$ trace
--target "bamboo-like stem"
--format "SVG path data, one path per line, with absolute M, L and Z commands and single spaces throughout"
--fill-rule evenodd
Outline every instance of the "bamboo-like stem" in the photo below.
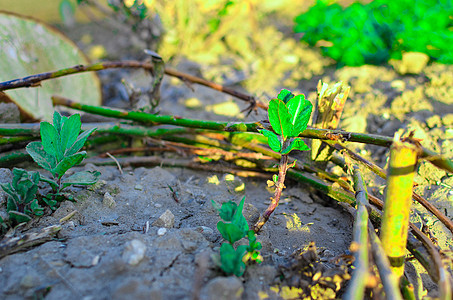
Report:
M 239 123 L 221 122 L 201 120 L 187 119 L 169 115 L 158 115 L 132 111 L 128 111 L 99 106 L 84 105 L 59 96 L 53 96 L 52 98 L 54 105 L 61 105 L 69 107 L 91 113 L 106 116 L 117 118 L 142 122 L 146 124 L 166 124 L 194 128 L 198 128 L 222 131 L 249 131 L 254 132 L 258 129 L 259 123 Z
M 25 161 L 32 161 L 32 159 L 27 152 L 23 149 L 24 150 L 15 150 L 3 153 L 0 153 L 0 167 L 9 167 Z
M 353 177 L 355 193 L 355 197 L 357 201 L 357 209 L 355 217 L 353 232 L 353 241 L 350 246 L 350 249 L 354 254 L 355 259 L 354 264 L 355 269 L 343 298 L 349 300 L 356 299 L 358 300 L 363 299 L 368 279 L 370 275 L 368 269 L 369 267 L 368 262 L 369 258 L 368 247 L 368 215 L 367 206 L 369 205 L 366 187 L 364 185 L 362 177 L 357 166 L 353 166 Z
M 278 205 L 283 190 L 285 186 L 284 183 L 288 167 L 288 155 L 281 155 L 281 157 L 278 169 L 278 180 L 275 186 L 275 191 L 273 197 L 271 197 L 271 202 L 268 207 L 265 211 L 260 217 L 258 221 L 254 224 L 253 229 L 255 233 L 258 233 L 264 225 L 268 220 Z
M 264 127 L 261 123 L 257 122 L 251 123 L 236 123 L 196 120 L 190 119 L 185 119 L 175 116 L 165 116 L 153 115 L 137 112 L 129 112 L 122 110 L 105 107 L 81 104 L 59 96 L 53 96 L 52 98 L 54 105 L 60 105 L 87 112 L 104 116 L 130 120 L 147 123 L 169 124 L 179 126 L 231 132 L 237 131 L 240 132 L 257 132 L 257 128 Z M 373 134 L 356 133 L 339 130 L 335 130 L 311 128 L 307 128 L 298 136 L 316 139 L 348 142 L 356 142 L 388 147 L 392 144 L 392 138 Z M 422 147 L 420 157 L 432 157 L 429 161 L 438 167 L 447 171 L 453 174 L 453 161 L 436 154 L 433 152 Z
M 390 264 L 388 257 L 383 253 L 385 253 L 380 240 L 377 235 L 373 226 L 371 222 L 369 222 L 368 227 L 369 234 L 371 245 L 371 250 L 375 261 L 386 296 L 386 299 L 402 300 L 402 296 L 399 287 L 399 280 L 397 276 L 391 271 Z
M 384 211 L 381 228 L 381 238 L 384 249 L 391 263 L 392 271 L 400 278 L 404 272 L 404 266 L 408 228 L 414 176 L 417 162 L 417 150 L 414 145 L 396 140 L 391 148 L 386 192 L 384 206 Z
M 55 71 L 37 74 L 25 77 L 2 82 L 0 82 L 0 91 L 25 87 L 35 87 L 42 81 L 84 72 L 97 71 L 114 68 L 141 68 L 150 71 L 154 71 L 154 63 L 135 61 L 114 61 L 112 62 L 101 62 L 89 65 L 78 65 Z M 227 94 L 250 103 L 250 108 L 259 107 L 267 110 L 267 105 L 256 100 L 253 96 L 247 95 L 224 86 L 203 79 L 198 77 L 169 68 L 165 68 L 164 73 L 170 76 L 176 77 L 183 81 L 199 84 Z
M 36 138 L 30 136 L 21 136 L 17 137 L 6 137 L 0 138 L 0 145 L 4 145 L 18 143 L 24 142 L 31 141 Z
M 444 267 L 439 252 L 430 239 L 413 224 L 409 222 L 410 232 L 412 234 L 408 234 L 407 244 L 407 248 L 410 252 L 423 266 L 433 281 L 437 282 L 442 296 L 441 299 L 451 299 L 452 292 L 451 285 L 452 287 L 451 277 Z M 382 210 L 384 206 L 384 202 L 375 197 L 369 196 L 369 198 L 373 203 Z M 381 216 L 371 215 L 373 223 L 378 223 Z
M 382 178 L 387 180 L 387 175 L 384 170 L 372 162 L 367 160 L 358 154 L 352 151 L 341 145 L 334 143 L 326 142 L 330 145 L 336 148 L 337 150 L 342 151 L 346 155 L 347 155 L 354 160 L 364 165 L 373 172 Z M 419 203 L 426 209 L 438 218 L 450 231 L 453 235 L 453 221 L 451 220 L 431 203 L 415 192 L 413 192 L 412 197 L 414 199 Z

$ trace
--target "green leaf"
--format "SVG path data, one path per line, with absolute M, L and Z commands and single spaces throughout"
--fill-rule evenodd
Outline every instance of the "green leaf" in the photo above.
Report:
M 47 122 L 41 122 L 40 127 L 41 140 L 42 142 L 43 148 L 47 153 L 56 157 L 57 161 L 61 160 L 63 154 L 61 150 L 61 146 L 59 134 L 53 125 Z
M 290 99 L 294 98 L 294 94 L 292 94 L 289 90 L 283 89 L 282 89 L 277 97 L 277 98 L 281 100 L 286 104 L 287 104 Z
M 82 171 L 74 174 L 62 181 L 63 187 L 64 188 L 70 185 L 90 185 L 95 184 L 98 180 L 101 174 L 100 172 L 96 171 Z
M 59 185 L 58 184 L 57 182 L 41 174 L 40 175 L 40 181 L 46 182 L 50 184 L 53 189 L 57 189 Z
M 293 140 L 292 138 L 290 145 L 281 152 L 284 155 L 289 153 L 290 151 L 295 150 L 306 151 L 310 150 L 310 149 L 301 138 L 294 138 Z
M 54 111 L 53 120 L 53 125 L 59 134 L 61 133 L 61 130 L 65 121 L 68 118 L 63 116 L 59 113 L 60 112 Z
M 247 221 L 243 215 L 243 213 L 242 213 L 245 200 L 245 196 L 244 196 L 239 204 L 239 205 L 231 221 L 234 224 L 242 231 L 242 236 L 244 237 L 248 231 L 249 229 Z
M 292 131 L 291 116 L 289 113 L 288 109 L 283 101 L 279 99 L 272 99 L 269 104 L 268 112 L 269 118 L 271 125 L 274 130 L 278 135 L 282 136 L 283 142 Z
M 13 168 L 13 177 L 12 184 L 13 192 L 17 195 L 17 199 L 15 196 L 16 204 L 19 205 L 28 205 L 36 198 L 36 194 L 38 189 L 39 177 L 39 173 L 35 171 L 27 171 L 23 169 L 17 168 Z
M 43 215 L 43 210 L 44 210 L 38 203 L 37 199 L 34 199 L 31 203 L 31 207 L 30 205 L 31 210 L 34 215 L 39 216 Z
M 10 200 L 14 203 L 17 203 L 19 202 L 19 197 L 10 183 L 7 184 L 2 184 L 0 185 L 3 190 L 7 193 L 9 197 L 7 206 L 9 204 Z M 14 205 L 14 210 L 16 209 L 15 204 Z M 7 210 L 10 210 L 8 207 Z
M 237 205 L 236 203 L 232 201 L 228 201 L 228 202 L 223 203 L 219 211 L 219 209 L 218 209 L 220 218 L 227 222 L 231 222 L 232 219 L 237 209 Z M 218 208 L 218 205 L 214 206 L 214 207 Z
M 81 124 L 80 115 L 78 114 L 73 114 L 69 119 L 65 121 L 62 127 L 60 136 L 61 146 L 65 155 L 75 143 L 79 135 L 81 128 Z
M 247 236 L 249 241 L 248 252 L 252 252 L 256 250 L 260 250 L 262 247 L 261 243 L 259 242 L 257 242 L 256 236 L 253 230 L 249 230 L 247 233 Z
M 217 228 L 218 230 L 221 234 L 223 238 L 232 244 L 241 239 L 244 237 L 244 233 L 242 229 L 237 225 L 232 223 L 225 223 L 221 221 L 220 220 L 217 224 Z
M 95 128 L 85 131 L 78 136 L 74 144 L 68 149 L 66 149 L 65 155 L 72 155 L 76 153 L 82 148 L 86 141 L 89 136 L 93 132 L 97 129 Z
M 247 246 L 241 245 L 235 250 L 233 246 L 227 243 L 223 243 L 220 249 L 221 263 L 221 267 L 223 271 L 229 275 L 233 274 L 238 277 L 243 275 L 246 267 L 242 259 L 245 254 L 247 250 Z
M 25 223 L 31 220 L 32 218 L 29 216 L 23 213 L 16 211 L 8 211 L 10 219 L 16 222 L 17 223 Z
M 87 152 L 83 151 L 69 156 L 64 157 L 52 171 L 53 174 L 57 174 L 59 179 L 60 177 L 66 173 L 66 171 L 75 165 L 79 164 L 86 156 L 86 153 Z
M 56 158 L 55 156 L 50 154 L 45 151 L 41 142 L 31 142 L 26 146 L 26 150 L 28 153 L 33 159 L 37 164 L 46 170 L 51 171 L 56 167 L 57 163 Z
M 287 104 L 288 109 L 291 116 L 291 124 L 293 125 L 292 130 L 289 136 L 293 137 L 297 137 L 301 132 L 305 130 L 309 121 L 311 115 L 312 109 L 312 104 L 307 100 L 303 94 L 297 96 L 290 100 Z
M 276 134 L 271 131 L 263 129 L 264 130 L 259 130 L 259 132 L 268 138 L 268 144 L 272 150 L 276 152 L 280 152 L 281 148 L 281 143 L 279 138 Z

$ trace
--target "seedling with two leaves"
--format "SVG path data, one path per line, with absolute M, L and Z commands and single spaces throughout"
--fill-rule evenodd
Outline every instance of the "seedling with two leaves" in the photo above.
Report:
M 75 114 L 70 117 L 61 116 L 58 112 L 55 112 L 53 118 L 53 125 L 48 122 L 42 122 L 40 126 L 41 142 L 32 142 L 27 145 L 26 150 L 37 164 L 51 173 L 52 177 L 50 178 L 40 174 L 40 180 L 49 183 L 53 191 L 45 196 L 43 200 L 53 209 L 57 202 L 65 199 L 62 190 L 71 185 L 91 185 L 97 182 L 101 172 L 95 171 L 81 171 L 65 178 L 62 177 L 70 168 L 80 163 L 87 155 L 85 151 L 78 152 L 83 146 L 88 137 L 95 129 L 91 129 L 79 134 L 81 130 L 81 120 L 79 114 Z
M 261 263 L 262 258 L 259 252 L 261 248 L 261 243 L 257 242 L 255 234 L 249 227 L 247 221 L 242 213 L 245 197 L 239 202 L 239 207 L 234 201 L 225 202 L 220 206 L 212 200 L 212 204 L 216 210 L 217 209 L 222 220 L 217 223 L 217 228 L 224 239 L 228 241 L 228 243 L 222 243 L 220 250 L 220 259 L 217 255 L 213 258 L 226 274 L 233 274 L 237 276 L 242 276 L 245 271 L 246 266 L 245 263 L 250 260 Z M 247 237 L 249 244 L 247 245 L 240 245 L 234 248 L 233 244 L 245 237 Z
M 288 154 L 293 150 L 306 151 L 310 149 L 301 138 L 298 137 L 307 127 L 312 111 L 312 104 L 307 100 L 303 94 L 295 96 L 289 90 L 283 89 L 279 94 L 277 98 L 270 101 L 268 111 L 269 121 L 273 130 L 261 129 L 260 133 L 267 137 L 269 146 L 272 150 L 281 154 L 279 166 L 279 174 L 273 176 L 273 180 L 267 183 L 271 186 L 275 186 L 275 191 L 274 195 L 271 199 L 271 203 L 255 225 L 253 231 L 258 232 L 269 218 L 272 213 L 278 205 L 279 200 L 283 189 L 287 169 L 294 166 L 295 162 L 288 164 Z

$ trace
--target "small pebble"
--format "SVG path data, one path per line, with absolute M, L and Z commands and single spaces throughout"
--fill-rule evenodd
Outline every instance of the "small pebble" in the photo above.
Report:
M 141 190 L 139 191 L 143 190 L 143 186 L 140 184 L 136 184 L 138 185 L 135 185 L 134 189 L 137 190 Z
M 110 208 L 114 208 L 116 205 L 116 203 L 114 199 L 109 192 L 106 192 L 104 195 L 103 201 L 102 202 L 103 206 Z
M 146 246 L 142 241 L 135 239 L 126 244 L 122 257 L 124 261 L 131 265 L 135 265 L 139 264 L 142 259 L 144 258 L 146 250 Z
M 151 225 L 158 227 L 172 228 L 174 225 L 175 221 L 175 217 L 173 213 L 169 210 L 168 209 Z
M 165 233 L 167 232 L 167 229 L 165 228 L 159 228 L 157 232 L 158 236 L 162 236 L 166 234 Z

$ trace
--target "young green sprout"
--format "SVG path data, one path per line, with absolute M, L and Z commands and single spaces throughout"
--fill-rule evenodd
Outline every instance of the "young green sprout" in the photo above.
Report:
M 264 129 L 259 132 L 268 138 L 268 144 L 272 150 L 281 154 L 281 157 L 278 169 L 280 174 L 273 176 L 273 183 L 276 189 L 269 206 L 254 226 L 254 231 L 258 232 L 267 221 L 272 213 L 278 205 L 284 185 L 287 169 L 293 165 L 288 165 L 288 154 L 293 150 L 306 151 L 310 149 L 301 138 L 298 137 L 306 128 L 312 112 L 312 104 L 307 100 L 303 94 L 296 96 L 289 91 L 284 89 L 279 94 L 277 98 L 270 101 L 268 110 L 269 120 L 274 132 Z

